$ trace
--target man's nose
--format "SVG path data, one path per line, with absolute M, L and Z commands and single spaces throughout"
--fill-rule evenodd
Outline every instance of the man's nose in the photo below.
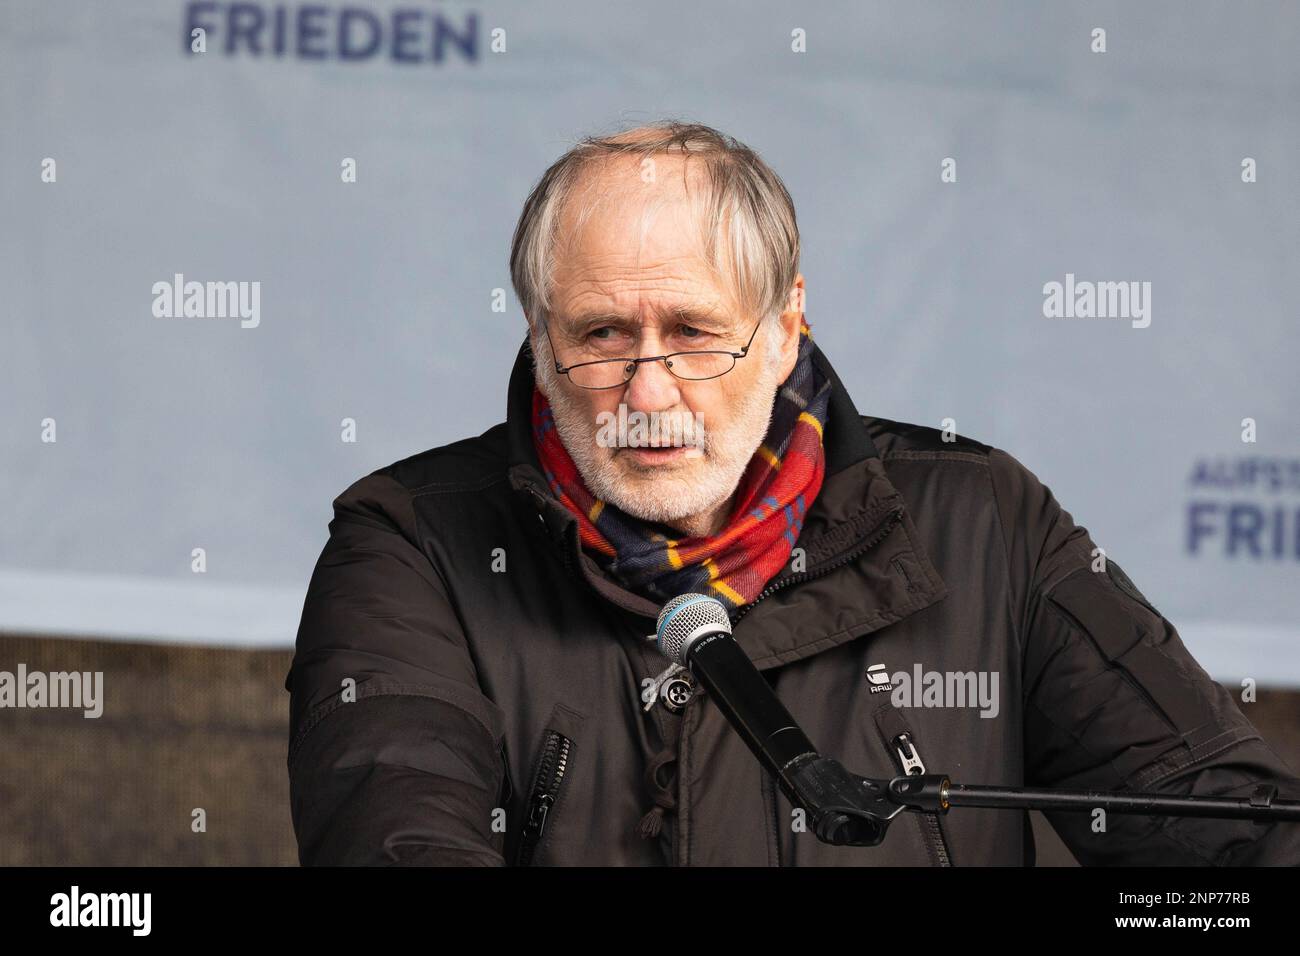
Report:
M 677 406 L 680 402 L 679 380 L 668 371 L 663 360 L 638 363 L 634 374 L 627 386 L 624 400 L 630 409 L 647 412 L 666 410 Z

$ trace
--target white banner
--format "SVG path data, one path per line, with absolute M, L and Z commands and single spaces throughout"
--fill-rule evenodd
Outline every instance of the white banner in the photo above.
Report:
M 1168 618 L 1215 677 L 1300 684 L 1300 444 L 1294 277 L 1300 233 L 1294 157 L 1300 153 L 1300 9 L 1282 4 L 1238 8 L 1211 3 L 818 4 L 811 10 L 780 3 L 272 3 L 13 0 L 0 6 L 1 497 L 0 629 L 288 646 L 337 493 L 375 467 L 485 429 L 503 417 L 506 377 L 525 329 L 506 274 L 510 237 L 523 200 L 543 169 L 579 136 L 668 115 L 714 125 L 756 148 L 785 179 L 799 209 L 811 327 L 865 413 L 940 427 L 1007 449 L 1034 471 Z M 205 291 L 187 307 L 186 282 Z

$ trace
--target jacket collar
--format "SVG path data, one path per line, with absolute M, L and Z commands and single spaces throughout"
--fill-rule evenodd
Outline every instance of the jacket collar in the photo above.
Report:
M 759 667 L 789 662 L 834 646 L 935 603 L 946 595 L 945 585 L 922 548 L 918 534 L 901 495 L 887 477 L 880 455 L 853 401 L 824 354 L 814 342 L 813 360 L 833 383 L 824 438 L 828 466 L 822 488 L 807 515 L 797 546 L 806 553 L 802 572 L 785 571 L 767 585 L 772 595 L 741 610 L 740 616 L 750 618 L 744 631 L 756 634 L 748 643 L 739 630 L 736 636 Z M 626 589 L 605 574 L 579 545 L 577 519 L 556 499 L 545 481 L 532 439 L 531 415 L 534 380 L 533 356 L 526 338 L 517 355 L 508 388 L 506 424 L 509 480 L 514 489 L 530 496 L 569 567 L 577 568 L 601 596 L 629 612 L 655 619 L 660 605 Z M 780 590 L 787 581 L 817 578 L 846 563 L 858 563 L 869 578 L 882 579 L 905 573 L 907 587 L 839 588 L 819 597 L 816 613 L 784 615 L 779 626 L 757 626 L 793 603 L 789 598 L 800 589 Z M 914 573 L 900 572 L 896 556 L 907 553 Z M 882 534 L 895 542 L 889 549 L 881 549 Z

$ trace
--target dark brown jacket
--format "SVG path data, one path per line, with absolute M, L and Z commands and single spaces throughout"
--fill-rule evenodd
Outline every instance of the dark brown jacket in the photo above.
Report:
M 702 688 L 677 716 L 659 702 L 646 712 L 642 688 L 668 665 L 650 641 L 659 607 L 604 577 L 578 545 L 576 522 L 547 491 L 530 440 L 531 355 L 523 347 L 510 380 L 507 421 L 482 434 L 395 463 L 356 482 L 335 501 L 329 537 L 310 582 L 286 687 L 291 691 L 290 774 L 293 819 L 303 864 L 958 865 L 1031 863 L 1034 845 L 1026 813 L 1012 810 L 954 809 L 944 816 L 905 812 L 877 848 L 832 847 L 800 828 L 797 816 Z M 735 636 L 819 750 L 863 777 L 891 778 L 916 764 L 959 782 L 1248 796 L 1259 783 L 1276 783 L 1285 797 L 1300 798 L 1300 783 L 1113 561 L 1095 571 L 1094 543 L 1027 468 L 1003 451 L 966 439 L 946 441 L 933 429 L 861 416 L 819 349 L 814 357 L 836 381 L 826 430 L 827 476 L 797 543 L 805 563 L 779 574 L 758 600 L 733 616 Z M 1084 864 L 1300 864 L 1300 824 L 1110 815 L 1101 833 L 1088 813 L 1047 814 L 1053 826 Z M 866 672 L 915 675 L 921 672 L 998 674 L 997 716 L 982 716 L 979 706 L 899 706 Z M 659 836 L 638 834 L 641 819 L 663 822 Z

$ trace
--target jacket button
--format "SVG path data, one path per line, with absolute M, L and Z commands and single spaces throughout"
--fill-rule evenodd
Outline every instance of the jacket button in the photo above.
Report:
M 676 676 L 664 682 L 660 690 L 660 700 L 669 712 L 676 714 L 683 710 L 693 694 L 694 688 L 690 681 L 680 676 Z

